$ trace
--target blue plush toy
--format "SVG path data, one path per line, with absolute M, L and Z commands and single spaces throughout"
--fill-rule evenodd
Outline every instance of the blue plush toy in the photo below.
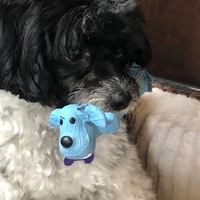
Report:
M 54 109 L 50 115 L 50 124 L 55 127 L 60 126 L 59 148 L 60 152 L 64 157 L 64 164 L 68 166 L 72 165 L 74 161 L 83 160 L 87 163 L 91 163 L 94 158 L 94 153 L 96 141 L 96 138 L 103 134 L 111 134 L 115 132 L 119 129 L 119 120 L 116 115 L 110 112 L 104 112 L 99 108 L 93 105 L 89 104 L 78 105 L 76 104 L 71 104 L 66 106 L 61 109 Z

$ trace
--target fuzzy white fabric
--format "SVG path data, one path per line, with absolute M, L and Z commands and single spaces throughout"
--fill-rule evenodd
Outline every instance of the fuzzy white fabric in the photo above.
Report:
M 135 146 L 128 141 L 125 124 L 121 121 L 121 127 L 118 133 L 114 135 L 104 135 L 98 138 L 94 161 L 89 165 L 80 161 L 74 163 L 71 167 L 63 165 L 63 159 L 58 150 L 58 130 L 54 129 L 49 126 L 48 119 L 51 109 L 47 107 L 43 107 L 37 103 L 29 103 L 5 91 L 0 91 L 0 185 L 0 200 L 67 200 L 71 199 L 84 200 L 154 200 L 154 195 L 151 188 L 151 182 L 142 169 L 137 154 Z
M 157 200 L 200 200 L 200 101 L 180 95 L 172 94 L 162 91 L 158 89 L 154 89 L 152 93 L 147 93 L 142 96 L 140 105 L 137 109 L 136 114 L 135 133 L 138 133 L 137 142 L 139 152 L 139 156 L 143 161 L 144 166 L 153 179 L 154 190 L 157 194 Z

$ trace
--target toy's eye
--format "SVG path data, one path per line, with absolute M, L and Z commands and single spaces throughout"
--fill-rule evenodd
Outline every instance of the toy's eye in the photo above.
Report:
M 61 118 L 60 120 L 60 125 L 64 124 L 63 123 L 63 120 Z
M 72 124 L 74 124 L 76 121 L 77 120 L 73 117 L 69 119 L 69 122 Z

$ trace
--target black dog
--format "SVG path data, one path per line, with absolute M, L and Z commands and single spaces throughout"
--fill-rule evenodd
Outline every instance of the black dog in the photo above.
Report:
M 117 0 L 113 1 L 105 0 L 2 0 L 0 4 L 0 200 L 7 200 L 113 200 L 155 200 L 151 185 L 151 181 L 143 170 L 137 155 L 136 149 L 131 140 L 131 129 L 127 135 L 127 120 L 121 120 L 119 130 L 114 134 L 105 134 L 97 139 L 96 144 L 94 161 L 89 165 L 77 160 L 71 167 L 65 166 L 58 147 L 59 134 L 57 129 L 52 128 L 49 123 L 49 116 L 53 107 L 60 107 L 68 103 L 90 103 L 98 106 L 105 110 L 132 117 L 139 96 L 138 87 L 134 79 L 127 74 L 127 66 L 134 62 L 145 68 L 151 58 L 151 50 L 143 27 L 144 18 L 135 0 Z M 69 147 L 73 148 L 76 142 Z
M 149 62 L 151 57 L 151 50 L 143 27 L 144 21 L 142 13 L 134 0 L 50 0 L 3 0 L 0 5 L 0 89 L 4 89 L 13 93 L 28 101 L 35 102 L 39 102 L 44 105 L 55 106 L 67 103 L 68 95 L 74 85 L 86 75 L 91 72 L 95 75 L 94 80 L 100 79 L 118 72 L 121 74 L 127 64 L 134 62 L 142 66 L 146 66 Z

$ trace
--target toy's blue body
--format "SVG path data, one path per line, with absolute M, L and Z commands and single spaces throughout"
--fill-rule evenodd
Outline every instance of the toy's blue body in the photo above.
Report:
M 94 155 L 93 155 L 95 148 L 96 142 L 96 138 L 105 133 L 108 134 L 116 132 L 119 128 L 119 121 L 115 114 L 108 112 L 104 112 L 99 108 L 93 105 L 87 104 L 80 105 L 74 104 L 66 106 L 61 109 L 57 109 L 53 110 L 50 116 L 50 124 L 53 126 L 60 126 L 59 149 L 61 153 L 64 157 L 64 161 L 66 165 L 70 165 L 76 160 L 85 160 L 86 164 L 92 162 Z M 74 143 L 69 147 L 64 147 L 61 142 L 62 138 L 67 136 L 71 138 L 71 140 Z

